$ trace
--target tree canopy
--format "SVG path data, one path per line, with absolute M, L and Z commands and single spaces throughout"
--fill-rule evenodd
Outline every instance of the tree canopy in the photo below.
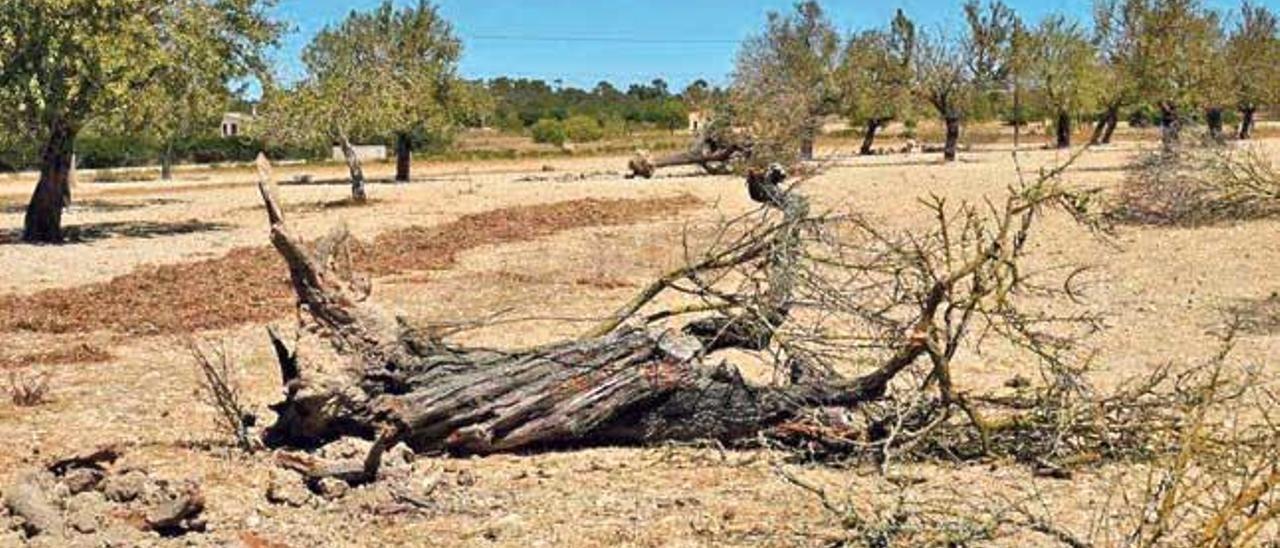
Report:
M 134 106 L 162 86 L 185 87 L 184 81 L 223 82 L 250 75 L 265 68 L 263 49 L 274 42 L 281 28 L 267 17 L 268 0 L 0 0 L 0 105 L 13 128 L 42 143 L 42 175 L 27 212 L 23 238 L 28 241 L 62 241 L 61 211 L 71 198 L 67 177 L 76 137 L 89 121 Z

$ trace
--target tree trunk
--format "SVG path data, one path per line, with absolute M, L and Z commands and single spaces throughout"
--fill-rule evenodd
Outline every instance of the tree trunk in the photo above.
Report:
M 1056 146 L 1060 149 L 1066 149 L 1071 147 L 1072 127 L 1072 120 L 1069 112 L 1059 112 L 1056 121 Z
M 1171 150 L 1177 146 L 1180 141 L 1181 121 L 1179 117 L 1175 106 L 1163 102 L 1160 106 L 1161 112 L 1161 138 L 1163 146 L 1166 151 Z
M 1102 144 L 1107 145 L 1111 144 L 1113 136 L 1118 124 L 1119 118 L 1118 108 L 1113 108 L 1108 114 L 1106 127 L 1102 139 Z
M 1223 109 L 1218 107 L 1207 108 L 1205 113 L 1208 130 L 1208 135 L 1211 140 L 1215 142 L 1224 142 L 1225 140 L 1223 117 Z
M 396 172 L 395 181 L 400 182 L 410 182 L 410 176 L 412 157 L 412 150 L 410 136 L 404 132 L 396 135 Z
M 340 134 L 340 146 L 349 169 L 350 179 L 352 190 L 352 199 L 357 202 L 365 202 L 367 198 L 364 175 L 359 157 L 345 132 Z
M 756 328 L 713 329 L 713 334 L 689 324 L 684 330 L 620 326 L 628 308 L 613 317 L 618 321 L 582 338 L 522 351 L 500 351 L 459 348 L 433 336 L 432 329 L 419 330 L 360 299 L 324 266 L 328 258 L 314 255 L 289 232 L 269 184 L 260 185 L 271 225 L 271 242 L 286 261 L 299 303 L 320 333 L 355 365 L 326 374 L 298 366 L 295 356 L 274 339 L 286 389 L 285 401 L 272 406 L 278 418 L 265 435 L 268 445 L 313 446 L 346 435 L 378 438 L 356 479 L 375 477 L 380 451 L 402 440 L 415 450 L 478 454 L 589 444 L 645 444 L 700 439 L 731 442 L 755 438 L 765 430 L 818 405 L 850 406 L 882 397 L 890 380 L 927 353 L 927 341 L 910 339 L 879 367 L 856 379 L 827 378 L 821 383 L 796 383 L 780 387 L 749 385 L 736 368 L 704 355 L 706 349 L 730 347 L 760 349 L 773 332 L 762 320 L 747 320 Z M 768 322 L 784 320 L 792 288 L 787 275 L 800 253 L 798 231 L 808 217 L 807 201 L 779 190 L 775 169 L 749 180 L 753 198 L 782 210 L 784 221 L 768 237 L 716 262 L 738 259 L 769 270 L 770 288 L 763 301 L 779 311 Z M 352 472 L 303 466 L 319 475 Z M 921 322 L 933 322 L 938 306 L 934 301 Z
M 945 129 L 944 160 L 948 162 L 956 161 L 957 157 L 957 153 L 958 141 L 960 133 L 960 118 L 953 116 L 945 117 Z
M 719 143 L 709 143 L 704 141 L 691 150 L 654 158 L 643 152 L 638 153 L 629 162 L 628 166 L 631 172 L 631 177 L 652 178 L 658 169 L 686 165 L 700 165 L 707 173 L 720 174 L 728 172 L 727 165 L 737 156 L 747 152 L 750 146 L 734 143 L 725 144 Z
M 1119 109 L 1118 105 L 1109 105 L 1097 121 L 1090 139 L 1090 145 L 1109 144 L 1111 135 L 1114 131 L 1115 125 L 1118 121 Z
M 165 143 L 165 147 L 161 157 L 161 180 L 166 181 L 171 181 L 173 177 L 172 168 L 173 147 L 171 141 Z
M 807 121 L 801 137 L 800 150 L 800 159 L 803 161 L 810 161 L 815 158 L 816 140 L 819 130 L 819 123 L 816 119 Z
M 1242 140 L 1248 140 L 1252 138 L 1252 132 L 1255 122 L 1256 107 L 1249 106 L 1241 109 L 1241 121 L 1239 127 L 1238 138 Z
M 58 243 L 64 240 L 61 222 L 63 209 L 71 202 L 70 179 L 71 166 L 76 132 L 65 124 L 57 123 L 52 129 L 42 150 L 42 162 L 40 178 L 27 209 L 24 222 L 23 241 L 30 242 Z
M 865 156 L 874 154 L 873 145 L 877 132 L 882 124 L 881 120 L 873 118 L 867 121 L 862 145 L 859 154 Z

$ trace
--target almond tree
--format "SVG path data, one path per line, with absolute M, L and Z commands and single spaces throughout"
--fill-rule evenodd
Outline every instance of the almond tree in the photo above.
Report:
M 961 120 L 972 100 L 974 92 L 970 73 L 966 66 L 963 46 L 958 40 L 942 31 L 921 32 L 914 64 L 913 89 L 920 99 L 932 107 L 944 122 L 945 130 L 944 158 L 947 162 L 956 160 Z
M 302 53 L 308 76 L 287 93 L 278 94 L 268 115 L 288 122 L 270 124 L 269 135 L 324 136 L 341 147 L 350 169 L 354 200 L 365 200 L 362 168 L 351 141 L 356 138 L 394 140 L 397 160 L 396 181 L 409 181 L 413 139 L 440 135 L 452 129 L 469 103 L 465 96 L 475 88 L 464 85 L 456 73 L 462 45 L 433 4 L 422 0 L 412 7 L 398 8 L 388 0 L 370 12 L 352 12 L 344 21 L 319 33 Z
M 1118 124 L 1120 110 L 1135 100 L 1137 91 L 1128 71 L 1136 51 L 1140 28 L 1138 4 L 1125 0 L 1098 0 L 1094 6 L 1093 41 L 1098 58 L 1096 72 L 1099 82 L 1099 93 L 1100 113 L 1091 138 L 1091 144 L 1109 144 Z
M 1246 1 L 1241 4 L 1239 18 L 1226 41 L 1225 66 L 1229 67 L 1229 80 L 1235 106 L 1242 115 L 1237 135 L 1239 139 L 1251 139 L 1256 112 L 1262 106 L 1280 103 L 1280 41 L 1276 14 L 1265 6 Z
M 181 65 L 184 52 L 217 51 L 222 60 L 217 69 L 219 76 L 244 77 L 261 64 L 263 48 L 276 40 L 279 29 L 265 14 L 272 0 L 0 0 L 0 104 L 5 121 L 30 138 L 41 142 L 41 174 L 24 219 L 23 241 L 33 242 L 62 242 L 62 211 L 70 201 L 69 175 L 76 138 L 86 124 L 103 115 L 128 106 L 140 98 L 140 93 L 165 75 L 188 68 Z
M 911 64 L 916 42 L 915 24 L 899 9 L 888 30 L 870 30 L 855 35 L 849 42 L 844 53 L 839 82 L 842 90 L 843 109 L 851 123 L 865 126 L 864 137 L 860 152 L 863 156 L 872 154 L 876 132 L 889 122 L 901 116 L 909 108 L 911 95 Z
M 820 129 L 822 117 L 835 111 L 838 104 L 839 90 L 836 78 L 839 66 L 840 37 L 818 3 L 814 1 L 796 3 L 794 12 L 787 16 L 773 11 L 769 15 L 765 32 L 747 39 L 738 54 L 731 93 L 736 112 L 743 124 L 751 127 L 761 145 L 778 147 L 780 155 L 793 143 L 798 143 L 801 159 L 812 159 L 815 140 Z
M 1135 53 L 1128 64 L 1128 77 L 1135 85 L 1139 96 L 1157 106 L 1161 113 L 1162 142 L 1167 149 L 1179 143 L 1181 129 L 1188 111 L 1206 101 L 1206 96 L 1218 83 L 1213 78 L 1219 74 L 1215 65 L 1215 40 L 1219 26 L 1219 16 L 1203 7 L 1200 0 L 1127 0 L 1126 10 L 1130 12 L 1138 30 Z
M 1057 14 L 1043 20 L 1030 36 L 1031 58 L 1031 78 L 1046 109 L 1053 114 L 1056 128 L 1056 147 L 1068 149 L 1071 145 L 1072 126 L 1075 117 L 1096 108 L 1100 80 L 1098 68 L 1095 64 L 1096 54 L 1088 37 L 1078 24 Z

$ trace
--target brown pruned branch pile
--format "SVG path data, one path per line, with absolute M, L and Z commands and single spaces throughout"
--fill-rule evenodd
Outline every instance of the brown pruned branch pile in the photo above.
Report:
M 1118 223 L 1181 226 L 1195 226 L 1268 217 L 1280 214 L 1280 173 L 1262 152 L 1254 148 L 1215 147 L 1185 148 L 1144 153 L 1128 167 L 1126 178 L 1109 216 Z

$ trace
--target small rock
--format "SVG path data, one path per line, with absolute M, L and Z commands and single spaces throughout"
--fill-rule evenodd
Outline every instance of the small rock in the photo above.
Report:
M 131 470 L 122 474 L 106 477 L 102 482 L 102 491 L 108 500 L 115 502 L 130 502 L 141 496 L 146 490 L 148 479 L 144 472 L 137 470 Z
M 62 480 L 71 495 L 74 495 L 95 489 L 103 479 L 104 476 L 102 472 L 96 469 L 86 468 L 78 468 L 70 471 L 64 476 Z
M 394 446 L 383 454 L 382 459 L 382 465 L 390 469 L 400 469 L 410 467 L 415 459 L 416 455 L 412 449 L 406 444 L 402 442 Z
M 349 489 L 349 485 L 345 482 L 336 478 L 322 478 L 317 485 L 317 490 L 319 494 L 329 500 L 336 500 L 341 498 L 346 494 Z
M 73 529 L 84 534 L 90 534 L 98 531 L 101 527 L 103 518 L 108 510 L 108 505 L 102 494 L 94 491 L 86 491 L 69 498 L 66 503 L 67 524 Z
M 519 514 L 512 513 L 503 516 L 492 521 L 484 527 L 483 537 L 490 541 L 494 541 L 502 539 L 510 539 L 519 537 L 524 528 L 523 519 Z
M 266 499 L 273 504 L 283 504 L 294 507 L 301 507 L 307 505 L 311 499 L 311 494 L 306 488 L 301 475 L 287 470 L 273 469 L 271 473 L 271 478 L 266 491 Z
M 350 437 L 345 437 L 328 444 L 321 448 L 317 453 L 320 458 L 331 460 L 340 460 L 358 458 L 363 458 L 368 454 L 372 446 L 372 442 L 358 438 Z

